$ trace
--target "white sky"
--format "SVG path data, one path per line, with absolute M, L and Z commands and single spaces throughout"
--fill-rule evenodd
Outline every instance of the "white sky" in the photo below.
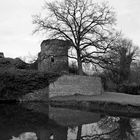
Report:
M 4 52 L 5 56 L 6 57 L 10 57 L 14 58 L 16 57 L 33 56 L 37 54 L 40 50 L 40 45 L 41 41 L 44 39 L 41 35 L 32 35 L 32 30 L 33 32 L 34 27 L 32 23 L 32 15 L 36 14 L 40 12 L 44 2 L 44 0 L 0 0 L 0 52 Z M 117 12 L 117 25 L 120 31 L 121 29 L 123 34 L 127 37 L 133 40 L 134 43 L 140 46 L 140 16 L 139 18 L 140 12 L 140 0 L 109 0 L 110 4 L 114 7 L 116 12 Z M 97 1 L 101 1 L 103 0 L 99 0 Z

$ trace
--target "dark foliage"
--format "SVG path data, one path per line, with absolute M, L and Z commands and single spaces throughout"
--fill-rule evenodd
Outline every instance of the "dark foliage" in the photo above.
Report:
M 41 89 L 44 88 L 50 84 L 48 83 L 55 81 L 58 76 L 58 74 L 52 74 L 42 73 L 37 71 L 21 70 L 14 70 L 12 71 L 0 71 L 0 98 L 3 99 L 17 99 L 22 96 L 26 94 L 35 90 Z
M 72 64 L 73 65 L 69 66 L 69 72 L 70 74 L 74 74 L 78 75 L 78 67 Z
M 15 69 L 20 69 L 33 70 L 37 70 L 38 68 L 38 60 L 37 60 L 32 63 L 27 63 L 22 60 L 19 58 L 14 58 L 16 59 L 10 58 L 0 58 L 0 69 L 5 69 L 5 70 L 10 68 Z
M 100 74 L 99 77 L 101 78 L 101 82 L 104 90 L 107 90 L 107 86 L 106 83 L 107 79 L 104 74 Z
M 140 85 L 132 84 L 127 84 L 125 83 L 118 86 L 118 92 L 122 92 L 128 94 L 136 95 L 140 95 Z
M 36 70 L 38 70 L 38 59 L 36 60 L 32 63 L 30 65 L 29 69 Z
M 14 59 L 14 63 L 13 63 L 16 68 L 19 69 L 29 69 L 30 65 L 27 63 L 23 61 L 19 58 L 15 58 L 17 59 Z
M 78 68 L 73 62 L 73 64 L 69 66 L 69 74 L 79 75 L 78 72 Z M 88 76 L 87 75 L 84 71 L 82 72 L 84 76 Z
M 5 70 L 10 68 L 11 70 L 11 68 L 14 69 L 29 69 L 30 67 L 30 65 L 23 61 L 19 58 L 11 59 L 13 58 L 0 58 L 0 69 L 5 69 Z

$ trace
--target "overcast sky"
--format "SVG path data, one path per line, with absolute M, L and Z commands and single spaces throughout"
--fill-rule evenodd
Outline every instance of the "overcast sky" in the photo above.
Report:
M 44 0 L 0 0 L 0 52 L 4 52 L 5 56 L 6 57 L 10 57 L 14 58 L 16 57 L 33 56 L 37 54 L 40 50 L 40 44 L 41 42 L 44 38 L 40 35 L 32 35 L 33 28 L 32 21 L 32 15 L 39 13 L 41 10 L 42 5 L 43 7 Z M 140 16 L 139 18 L 140 12 L 140 0 L 109 0 L 110 5 L 114 7 L 117 14 L 117 25 L 118 29 L 122 31 L 126 37 L 132 39 L 134 43 L 140 46 Z

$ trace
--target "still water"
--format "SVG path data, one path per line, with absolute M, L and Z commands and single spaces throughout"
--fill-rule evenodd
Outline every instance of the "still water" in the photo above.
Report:
M 0 104 L 0 140 L 140 140 L 140 119 L 123 117 L 108 116 L 108 115 L 101 113 L 89 112 L 77 110 L 68 109 L 51 107 L 47 104 L 43 103 L 28 103 L 24 104 Z

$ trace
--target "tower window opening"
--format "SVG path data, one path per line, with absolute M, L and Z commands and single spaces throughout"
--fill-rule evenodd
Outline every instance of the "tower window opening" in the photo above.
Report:
M 54 56 L 51 56 L 50 58 L 52 63 L 54 63 Z

